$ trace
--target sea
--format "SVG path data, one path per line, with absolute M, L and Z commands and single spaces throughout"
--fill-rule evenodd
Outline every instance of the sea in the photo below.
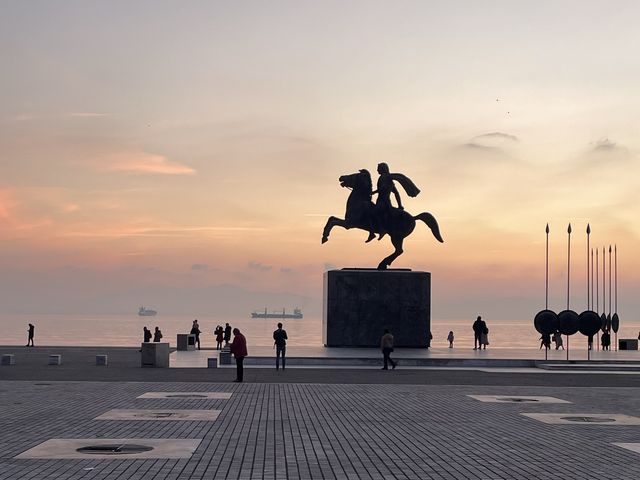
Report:
M 130 315 L 62 315 L 52 314 L 14 315 L 0 314 L 0 345 L 26 345 L 28 323 L 35 324 L 35 344 L 42 346 L 138 346 L 142 340 L 143 327 L 147 326 L 152 332 L 157 325 L 163 333 L 163 340 L 175 345 L 177 333 L 189 333 L 194 316 L 182 315 L 159 315 L 152 317 L 141 317 L 134 313 Z M 288 334 L 290 346 L 322 346 L 322 319 L 318 317 L 306 317 L 302 319 L 253 319 L 248 317 L 223 318 L 197 317 L 202 332 L 201 341 L 203 348 L 215 346 L 214 331 L 217 325 L 229 324 L 240 329 L 246 337 L 249 345 L 269 347 L 273 344 L 272 333 L 276 328 L 278 321 L 282 321 Z M 490 345 L 494 347 L 519 349 L 526 348 L 538 348 L 540 335 L 535 331 L 532 320 L 495 320 L 484 318 L 488 325 Z M 472 319 L 432 319 L 432 347 L 448 347 L 447 336 L 450 330 L 454 332 L 455 345 L 473 345 Z M 618 338 L 637 338 L 640 330 L 640 321 L 626 322 L 622 318 Z

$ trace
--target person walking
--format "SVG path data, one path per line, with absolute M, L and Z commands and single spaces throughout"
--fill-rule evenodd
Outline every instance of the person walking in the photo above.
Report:
M 242 334 L 238 328 L 234 328 L 233 331 L 234 337 L 233 341 L 230 345 L 230 350 L 233 354 L 236 360 L 237 372 L 237 378 L 233 381 L 239 383 L 243 382 L 243 360 L 248 354 L 245 336 Z
M 225 345 L 228 345 L 231 339 L 232 328 L 231 327 L 229 324 L 230 323 L 226 323 L 224 331 L 224 337 Z
M 279 370 L 279 366 L 280 356 L 282 359 L 282 368 L 284 371 L 285 366 L 286 342 L 288 338 L 287 333 L 283 328 L 283 323 L 278 323 L 277 325 L 278 329 L 273 332 L 274 346 L 276 350 L 276 370 Z
M 30 347 L 34 347 L 34 334 L 35 326 L 29 322 L 28 327 L 28 341 L 26 345 L 27 347 L 32 346 Z
M 394 338 L 389 329 L 385 329 L 380 341 L 380 347 L 383 354 L 383 370 L 388 370 L 388 363 L 391 363 L 392 369 L 395 369 L 397 365 L 390 357 L 391 352 L 393 352 L 394 348 Z
M 447 341 L 449 342 L 449 348 L 453 348 L 454 342 L 454 332 L 452 331 L 450 331 L 447 337 Z
M 555 344 L 555 350 L 557 350 L 560 348 L 564 349 L 562 336 L 560 332 L 556 331 L 553 336 L 553 340 Z
M 217 344 L 216 349 L 219 350 L 222 348 L 222 344 L 224 339 L 224 330 L 219 324 L 215 329 L 214 333 L 216 337 L 216 342 Z
M 197 346 L 197 349 L 199 350 L 201 349 L 200 342 L 200 335 L 201 331 L 199 327 L 198 320 L 194 319 L 190 333 L 190 334 L 195 335 L 195 342 Z
M 152 337 L 153 336 L 151 332 L 147 327 L 148 326 L 144 326 L 143 329 L 143 342 L 146 343 L 151 341 Z
M 550 334 L 546 333 L 543 333 L 540 338 L 541 341 L 539 349 L 541 349 L 544 347 L 548 351 L 551 347 L 551 338 Z
M 474 350 L 481 348 L 481 337 L 483 329 L 483 323 L 484 323 L 481 318 L 481 316 L 478 316 L 472 327 L 473 328 L 474 336 Z
M 161 331 L 157 325 L 155 328 L 155 329 L 153 337 L 153 342 L 157 343 L 160 342 L 163 336 Z

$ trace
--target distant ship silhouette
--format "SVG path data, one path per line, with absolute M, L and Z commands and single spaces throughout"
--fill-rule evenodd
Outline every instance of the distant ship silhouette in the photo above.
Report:
M 265 307 L 264 312 L 260 311 L 255 311 L 251 313 L 251 318 L 282 318 L 301 319 L 303 318 L 303 314 L 300 308 L 295 308 L 292 313 L 286 313 L 286 311 L 283 307 L 282 312 L 267 312 L 267 309 Z
M 143 306 L 142 305 L 139 309 L 138 314 L 140 316 L 153 316 L 157 315 L 157 311 L 150 309 L 148 309 Z

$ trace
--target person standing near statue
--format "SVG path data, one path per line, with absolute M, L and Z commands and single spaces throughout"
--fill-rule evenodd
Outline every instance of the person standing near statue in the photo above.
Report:
M 388 370 L 388 363 L 391 363 L 392 369 L 395 369 L 397 365 L 390 357 L 391 352 L 393 352 L 394 348 L 394 338 L 389 329 L 385 329 L 382 338 L 381 336 L 380 347 L 383 354 L 383 370 Z
M 231 327 L 228 322 L 225 324 L 224 335 L 225 345 L 228 345 L 231 339 L 232 328 Z
M 391 202 L 391 194 L 394 195 L 399 210 L 404 210 L 399 192 L 395 186 L 394 181 L 398 181 L 409 196 L 414 197 L 421 192 L 409 178 L 402 174 L 396 173 L 391 173 L 388 164 L 383 162 L 378 164 L 377 171 L 380 174 L 377 182 L 377 189 L 372 192 L 372 195 L 377 194 L 377 198 L 375 204 L 375 218 L 367 239 L 366 243 L 370 242 L 375 236 L 375 231 L 376 227 L 380 234 L 378 240 L 381 240 L 386 234 L 393 219 L 392 213 L 394 208 Z
M 159 343 L 161 340 L 163 336 L 161 331 L 157 325 L 155 328 L 155 329 L 153 337 L 153 342 L 155 343 Z
M 483 320 L 482 322 L 481 316 L 478 316 L 472 327 L 474 334 L 474 351 L 481 347 L 481 337 L 485 326 Z
M 197 349 L 200 350 L 201 349 L 200 342 L 200 335 L 201 331 L 199 327 L 198 320 L 194 319 L 190 333 L 190 334 L 195 335 L 195 344 L 197 345 Z
M 237 370 L 237 378 L 233 381 L 239 383 L 243 382 L 243 360 L 248 354 L 245 336 L 242 334 L 238 328 L 233 328 L 234 339 L 230 346 L 230 350 L 233 354 L 235 358 L 236 362 Z
M 288 338 L 287 333 L 283 328 L 283 324 L 278 322 L 277 326 L 278 328 L 273 332 L 274 346 L 276 350 L 276 370 L 279 370 L 279 366 L 280 356 L 282 359 L 282 368 L 284 371 L 285 366 L 286 342 Z
M 32 346 L 30 347 L 34 347 L 34 334 L 35 326 L 29 322 L 28 327 L 28 341 L 26 345 L 27 347 Z

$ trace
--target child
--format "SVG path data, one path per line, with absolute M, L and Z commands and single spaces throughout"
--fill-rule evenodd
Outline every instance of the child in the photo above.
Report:
M 447 341 L 449 341 L 449 348 L 453 348 L 454 336 L 454 335 L 453 331 L 450 331 L 447 338 Z

